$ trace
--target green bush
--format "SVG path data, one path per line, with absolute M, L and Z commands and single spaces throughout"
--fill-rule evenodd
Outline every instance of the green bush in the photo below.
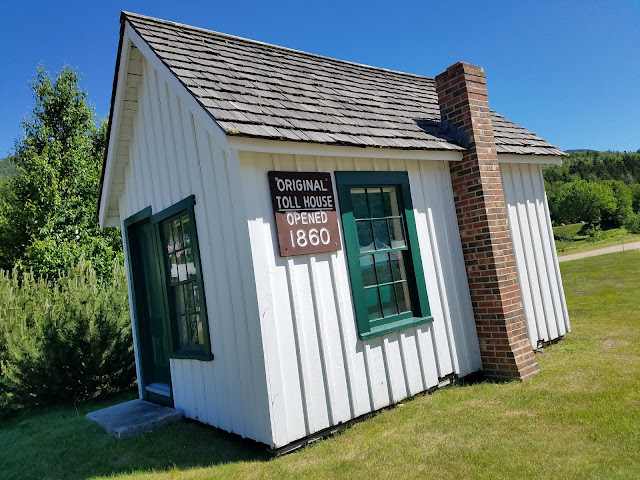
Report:
M 629 186 L 624 183 L 624 182 L 616 180 L 608 180 L 601 183 L 610 188 L 613 193 L 616 202 L 615 209 L 604 211 L 602 213 L 602 223 L 604 228 L 617 228 L 622 227 L 633 213 L 632 206 L 632 192 Z
M 630 216 L 625 225 L 626 229 L 631 233 L 634 234 L 640 234 L 640 213 L 635 213 Z
M 617 203 L 613 190 L 610 186 L 603 184 L 580 180 L 564 184 L 558 189 L 555 201 L 555 210 L 558 222 L 570 224 L 577 223 L 583 221 L 593 225 L 601 222 L 603 217 L 608 218 L 615 214 Z
M 0 270 L 0 396 L 0 409 L 7 410 L 75 400 L 129 387 L 133 384 L 135 377 L 133 349 L 125 273 L 122 264 L 116 264 L 109 279 L 101 280 L 90 265 L 82 261 L 54 282 L 42 277 L 36 277 L 33 273 L 20 276 L 17 268 L 10 272 Z
M 24 272 L 31 270 L 35 271 L 39 275 L 55 278 L 57 272 L 65 272 L 83 259 L 91 259 L 88 261 L 100 280 L 109 281 L 112 276 L 114 260 L 123 262 L 123 253 L 113 246 L 113 241 L 105 236 L 77 236 L 80 238 L 70 240 L 53 235 L 43 240 L 34 240 L 25 250 L 23 257 L 15 265 Z

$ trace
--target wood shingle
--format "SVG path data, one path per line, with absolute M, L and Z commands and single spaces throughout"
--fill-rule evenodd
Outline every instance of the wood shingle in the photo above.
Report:
M 210 114 L 227 134 L 271 139 L 368 147 L 437 150 L 463 150 L 439 125 L 440 111 L 433 78 L 392 71 L 319 56 L 126 12 L 126 18 L 134 29 Z M 537 155 L 564 155 L 561 150 L 532 133 L 492 111 L 492 120 L 498 153 Z

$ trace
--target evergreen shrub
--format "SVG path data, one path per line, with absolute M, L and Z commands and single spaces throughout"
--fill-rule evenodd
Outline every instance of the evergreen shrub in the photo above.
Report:
M 10 272 L 0 270 L 0 389 L 0 409 L 5 411 L 34 406 L 72 401 L 130 387 L 135 381 L 135 368 L 125 272 L 122 263 L 115 263 L 111 278 L 101 279 L 90 265 L 81 260 L 75 267 L 69 268 L 66 274 L 53 281 L 33 274 L 20 274 L 17 268 Z

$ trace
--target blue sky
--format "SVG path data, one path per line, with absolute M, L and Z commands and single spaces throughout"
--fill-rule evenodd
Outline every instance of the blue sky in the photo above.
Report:
M 33 104 L 29 83 L 41 62 L 52 74 L 67 64 L 77 68 L 98 116 L 108 116 L 118 38 L 120 10 L 127 10 L 331 57 L 433 77 L 459 60 L 482 66 L 487 74 L 490 107 L 563 149 L 581 148 L 635 151 L 640 149 L 640 2 L 636 0 L 620 1 L 548 1 L 532 2 L 510 1 L 424 1 L 420 2 L 358 1 L 198 1 L 131 0 L 105 1 L 5 1 L 0 9 L 0 59 L 4 70 L 0 78 L 0 159 L 12 150 L 14 140 L 22 135 L 21 121 Z

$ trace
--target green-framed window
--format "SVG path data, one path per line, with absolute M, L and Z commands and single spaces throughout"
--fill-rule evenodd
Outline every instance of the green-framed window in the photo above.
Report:
M 164 283 L 165 298 L 169 314 L 171 327 L 173 350 L 171 357 L 180 358 L 212 359 L 201 266 L 194 211 L 195 197 L 191 196 L 150 217 L 153 223 L 157 225 L 157 233 Z
M 432 321 L 426 289 L 425 279 L 420 254 L 407 172 L 335 172 L 345 243 L 357 324 L 360 337 L 366 339 Z

